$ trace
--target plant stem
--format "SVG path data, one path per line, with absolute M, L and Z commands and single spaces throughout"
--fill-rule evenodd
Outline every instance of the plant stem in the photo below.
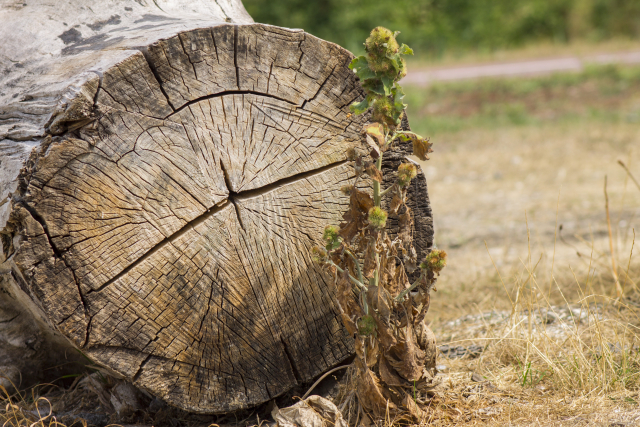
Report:
M 402 301 L 405 296 L 419 285 L 423 276 L 424 273 L 420 275 L 420 276 L 411 286 L 403 291 L 396 297 L 396 301 L 400 302 L 401 301 Z
M 395 187 L 393 185 L 384 190 L 380 192 L 380 197 L 384 196 L 385 195 Z
M 363 310 L 365 314 L 366 315 L 370 314 L 369 313 L 368 307 L 367 300 L 366 301 L 367 295 L 365 294 L 365 290 L 363 289 L 360 294 L 360 299 Z
M 355 278 L 350 274 L 349 273 L 349 277 L 351 281 L 352 282 L 356 285 L 362 289 L 368 289 L 367 287 Z M 344 273 L 344 269 L 343 269 L 331 261 L 326 262 L 330 265 L 335 267 L 340 273 Z
M 374 196 L 374 204 L 376 207 L 380 207 L 381 202 L 380 189 L 380 183 L 374 180 L 373 184 Z
M 354 262 L 355 263 L 358 275 L 358 280 L 362 283 L 364 283 L 361 267 L 359 262 L 355 256 L 350 250 L 346 249 L 344 251 L 351 257 Z
M 376 207 L 380 207 L 381 201 L 380 187 L 380 183 L 374 180 L 373 180 L 374 202 L 374 203 Z M 376 161 L 376 166 L 378 170 L 381 170 L 382 160 L 383 153 L 382 155 L 382 152 Z

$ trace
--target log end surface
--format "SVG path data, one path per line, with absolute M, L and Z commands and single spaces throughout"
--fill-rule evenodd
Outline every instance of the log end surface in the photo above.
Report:
M 67 102 L 48 116 L 41 139 L 31 152 L 6 138 L 4 150 L 15 149 L 12 159 L 22 159 L 20 176 L 4 190 L 9 201 L 2 206 L 6 224 L 1 232 L 4 264 L 53 328 L 94 361 L 174 405 L 193 412 L 218 414 L 265 402 L 297 385 L 308 381 L 352 355 L 352 339 L 344 331 L 328 291 L 330 281 L 310 259 L 310 248 L 317 243 L 326 224 L 338 224 L 349 202 L 339 189 L 354 180 L 353 168 L 346 162 L 346 148 L 362 145 L 361 128 L 367 117 L 350 115 L 349 105 L 363 96 L 356 78 L 348 68 L 352 55 L 341 48 L 300 31 L 255 24 L 222 24 L 185 30 L 128 51 L 99 72 L 88 68 L 81 83 L 66 92 Z M 420 257 L 432 246 L 433 230 L 425 180 L 422 172 L 410 189 L 410 203 L 416 215 L 416 244 Z M 384 165 L 394 169 L 408 152 L 401 145 Z

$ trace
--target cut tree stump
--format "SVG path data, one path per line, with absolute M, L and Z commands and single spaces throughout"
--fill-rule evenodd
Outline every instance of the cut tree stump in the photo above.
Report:
M 315 377 L 349 357 L 354 350 L 328 294 L 328 278 L 311 262 L 310 248 L 319 242 L 325 224 L 338 224 L 349 202 L 339 189 L 355 179 L 345 153 L 348 147 L 366 147 L 360 130 L 368 117 L 349 115 L 349 104 L 363 97 L 356 78 L 347 67 L 353 55 L 338 46 L 304 32 L 254 23 L 239 0 L 116 0 L 4 1 L 0 3 L 0 126 L 0 367 L 5 381 L 24 386 L 66 369 L 79 359 L 78 350 L 96 364 L 173 405 L 198 413 L 228 412 L 264 402 Z M 433 231 L 425 178 L 422 173 L 413 183 L 409 194 L 416 217 L 415 235 L 420 258 L 431 248 Z M 402 145 L 390 155 L 385 167 L 396 167 L 407 151 Z

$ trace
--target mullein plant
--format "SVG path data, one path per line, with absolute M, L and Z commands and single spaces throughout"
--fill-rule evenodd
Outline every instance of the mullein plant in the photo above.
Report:
M 414 54 L 409 47 L 396 41 L 396 33 L 382 27 L 376 27 L 365 41 L 366 54 L 353 59 L 349 67 L 357 74 L 366 95 L 364 99 L 351 105 L 351 110 L 355 115 L 371 111 L 370 121 L 363 128 L 369 154 L 365 156 L 354 149 L 348 151 L 347 156 L 354 166 L 356 177 L 354 184 L 341 189 L 351 200 L 340 226 L 328 225 L 323 233 L 324 247 L 313 247 L 313 258 L 333 275 L 332 293 L 345 327 L 355 340 L 354 381 L 355 393 L 362 408 L 374 417 L 405 416 L 418 420 L 425 416 L 424 408 L 433 396 L 437 347 L 435 337 L 424 321 L 437 276 L 446 264 L 446 252 L 433 248 L 422 262 L 418 263 L 412 237 L 413 223 L 412 211 L 407 204 L 407 188 L 418 172 L 416 164 L 408 161 L 399 165 L 394 183 L 383 189 L 382 161 L 385 153 L 400 141 L 412 143 L 414 155 L 423 161 L 428 159 L 432 144 L 426 139 L 410 131 L 402 130 L 401 124 L 406 106 L 403 102 L 404 93 L 397 82 L 406 75 L 407 67 L 403 56 Z M 394 237 L 386 230 L 388 215 L 398 216 L 398 231 Z M 410 283 L 407 274 L 419 269 L 418 279 Z M 385 207 L 380 203 L 385 194 Z

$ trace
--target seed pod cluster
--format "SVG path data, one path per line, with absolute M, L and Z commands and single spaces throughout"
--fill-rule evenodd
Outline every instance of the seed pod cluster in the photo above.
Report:
M 341 243 L 341 239 L 339 235 L 339 228 L 334 225 L 329 225 L 324 228 L 323 238 L 326 243 L 326 250 L 330 251 L 339 247 Z
M 368 221 L 370 226 L 375 229 L 384 229 L 386 225 L 387 217 L 388 217 L 387 212 L 379 207 L 374 207 L 369 210 L 368 215 Z
M 447 256 L 446 252 L 443 250 L 434 249 L 427 255 L 424 261 L 420 264 L 420 268 L 427 270 L 433 271 L 435 274 L 439 274 L 442 269 L 446 266 L 446 262 Z
M 417 168 L 415 164 L 409 163 L 401 163 L 398 168 L 398 184 L 400 187 L 404 187 L 408 186 L 412 179 L 417 176 Z

